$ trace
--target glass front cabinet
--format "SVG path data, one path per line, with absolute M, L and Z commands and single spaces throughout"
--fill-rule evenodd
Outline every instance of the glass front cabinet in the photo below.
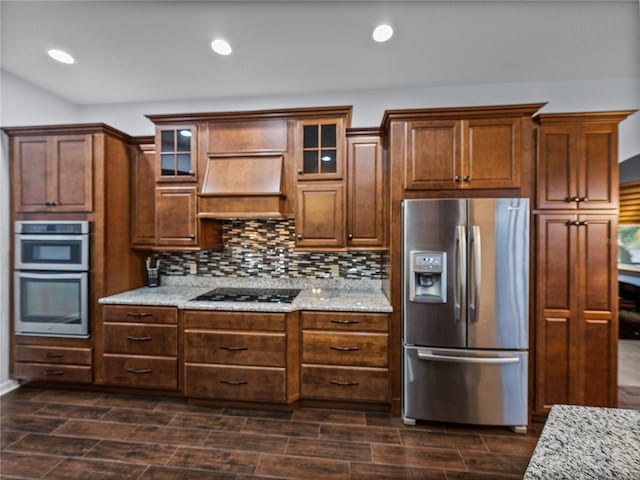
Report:
M 330 118 L 328 119 L 316 119 L 302 120 L 298 122 L 298 139 L 297 172 L 299 180 L 342 179 L 344 174 L 344 118 Z
M 167 181 L 180 182 L 187 182 L 196 181 L 196 129 L 194 125 L 176 125 L 166 126 L 164 125 L 156 128 L 156 146 L 161 147 L 157 150 L 158 160 L 158 166 L 156 178 L 159 182 Z

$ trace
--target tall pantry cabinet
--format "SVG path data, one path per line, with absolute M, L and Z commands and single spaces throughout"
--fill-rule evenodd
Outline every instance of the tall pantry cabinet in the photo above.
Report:
M 535 322 L 535 382 L 534 413 L 547 413 L 555 403 L 616 407 L 617 403 L 617 249 L 618 181 L 617 125 L 633 111 L 571 114 L 543 114 L 536 117 L 539 123 L 536 208 L 534 212 L 535 234 L 536 315 Z

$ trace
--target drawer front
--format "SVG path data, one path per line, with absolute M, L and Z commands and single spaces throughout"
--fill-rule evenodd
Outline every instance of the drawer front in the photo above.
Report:
M 388 331 L 388 314 L 364 313 L 330 312 L 301 312 L 301 328 L 308 329 L 337 330 L 336 331 L 344 330 L 349 331 L 359 330 L 366 331 L 377 331 L 384 332 Z
M 104 347 L 106 353 L 137 354 L 145 355 L 172 356 L 177 356 L 177 327 L 172 325 L 127 324 L 127 323 L 106 323 L 103 325 L 104 331 Z
M 385 367 L 388 365 L 388 335 L 379 333 L 342 333 L 311 331 L 304 331 L 302 335 L 303 339 L 303 363 L 312 363 L 342 365 L 355 365 Z
M 184 354 L 186 362 L 265 366 L 284 367 L 286 363 L 286 335 L 281 333 L 223 332 L 219 331 L 187 330 L 184 337 Z
M 173 307 L 137 306 L 123 306 L 105 305 L 103 308 L 103 321 L 106 322 L 160 323 L 165 324 L 177 324 L 177 309 Z
M 215 311 L 203 311 L 185 310 L 184 317 L 185 328 L 220 330 L 251 330 L 274 331 L 284 332 L 286 314 L 280 313 L 227 312 Z
M 334 400 L 375 401 L 389 401 L 389 375 L 387 369 L 373 368 L 361 368 L 331 367 L 308 365 L 302 365 L 302 379 L 301 394 L 303 398 Z
M 202 398 L 264 402 L 286 402 L 286 375 L 284 369 L 278 368 L 252 367 L 254 368 L 217 365 L 203 365 L 187 363 L 185 367 L 185 387 L 186 395 L 190 397 Z
M 15 350 L 15 360 L 18 362 L 36 362 L 56 364 L 92 365 L 92 350 L 88 348 L 55 347 L 43 346 L 38 346 L 16 345 Z
M 14 369 L 14 378 L 21 379 L 61 382 L 69 382 L 92 383 L 92 366 L 65 365 L 46 363 L 28 363 L 16 362 Z
M 173 358 L 152 357 L 140 356 L 130 356 L 106 354 L 103 356 L 104 366 L 104 375 L 105 383 L 111 385 L 130 386 L 135 387 L 177 389 L 177 360 Z

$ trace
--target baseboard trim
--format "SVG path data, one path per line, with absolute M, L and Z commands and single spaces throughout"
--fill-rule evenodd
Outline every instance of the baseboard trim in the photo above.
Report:
M 20 387 L 20 385 L 17 381 L 13 380 L 8 380 L 0 384 L 0 396 L 2 396 Z

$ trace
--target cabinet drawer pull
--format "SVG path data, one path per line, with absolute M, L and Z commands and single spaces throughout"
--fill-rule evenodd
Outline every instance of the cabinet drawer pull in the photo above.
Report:
M 58 370 L 44 370 L 40 371 L 40 374 L 44 376 L 60 376 L 64 375 L 64 371 Z
M 461 176 L 457 175 L 455 176 L 454 177 L 454 181 L 456 182 L 460 182 L 461 180 Z
M 471 177 L 469 176 L 464 176 L 463 179 L 463 181 L 468 182 L 472 181 L 471 180 Z
M 220 379 L 220 383 L 230 385 L 243 385 L 248 384 L 248 381 L 244 380 L 235 381 L 221 380 Z
M 131 341 L 143 342 L 144 341 L 151 341 L 152 339 L 153 338 L 149 336 L 143 337 L 139 337 L 127 336 L 127 339 Z
M 359 347 L 357 346 L 345 347 L 336 346 L 334 345 L 330 347 L 333 350 L 344 352 L 351 351 L 358 351 L 359 349 Z
M 65 355 L 62 353 L 53 353 L 47 352 L 41 354 L 41 357 L 46 359 L 57 358 L 61 358 Z
M 153 316 L 152 315 L 151 313 L 143 312 L 138 313 L 136 312 L 127 312 L 127 314 L 128 316 L 137 318 Z
M 334 319 L 330 320 L 330 323 L 340 324 L 347 325 L 353 324 L 357 324 L 360 322 L 357 320 L 339 320 Z
M 127 368 L 127 372 L 129 373 L 136 374 L 148 374 L 152 373 L 152 369 L 141 369 Z
M 579 200 L 581 202 L 587 202 L 589 201 L 588 197 L 580 197 Z
M 239 351 L 248 350 L 248 347 L 240 346 L 220 346 L 219 348 L 222 350 L 235 351 Z
M 355 381 L 348 382 L 344 382 L 336 380 L 330 380 L 330 383 L 334 385 L 341 386 L 355 386 L 359 385 L 359 382 Z

